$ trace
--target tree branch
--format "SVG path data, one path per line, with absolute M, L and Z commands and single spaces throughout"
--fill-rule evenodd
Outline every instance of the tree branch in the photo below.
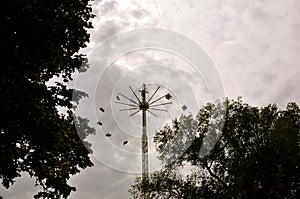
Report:
M 225 181 L 224 181 L 218 176 L 214 173 L 212 171 L 210 167 L 212 166 L 208 166 L 207 160 L 202 160 L 203 165 L 207 170 L 211 176 L 224 186 L 226 190 L 230 193 L 233 199 L 235 199 L 235 197 L 233 192 L 229 186 L 227 185 Z

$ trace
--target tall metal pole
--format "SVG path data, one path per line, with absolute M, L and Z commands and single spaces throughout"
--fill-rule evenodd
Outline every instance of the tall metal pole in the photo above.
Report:
M 167 112 L 167 110 L 165 109 L 160 109 L 159 107 L 169 104 L 173 102 L 169 102 L 157 104 L 155 104 L 164 98 L 168 99 L 169 100 L 173 97 L 168 93 L 152 101 L 151 101 L 154 97 L 157 92 L 160 88 L 159 86 L 147 101 L 146 94 L 148 93 L 145 83 L 144 85 L 143 83 L 141 91 L 140 89 L 141 95 L 141 101 L 139 98 L 131 87 L 129 87 L 132 92 L 137 100 L 137 101 L 133 100 L 126 96 L 121 93 L 119 93 L 120 96 L 128 100 L 129 102 L 130 103 L 122 102 L 115 102 L 119 104 L 128 106 L 130 108 L 124 109 L 120 109 L 120 111 L 129 111 L 134 110 L 135 112 L 129 115 L 132 116 L 136 114 L 140 111 L 142 111 L 142 146 L 142 198 L 144 199 L 148 199 L 149 197 L 149 193 L 147 193 L 146 189 L 148 186 L 149 175 L 148 164 L 148 148 L 147 125 L 147 114 L 146 116 L 147 111 L 156 117 L 158 116 L 151 111 L 151 110 L 156 111 L 163 111 Z M 121 97 L 117 96 L 117 100 L 119 101 Z
M 141 105 L 140 103 L 140 108 L 142 111 L 142 172 L 143 190 L 143 198 L 146 199 L 148 198 L 145 190 L 146 184 L 148 181 L 148 146 L 147 127 L 146 116 L 146 112 L 149 107 L 149 103 L 146 101 L 146 97 L 147 89 L 144 83 L 142 89 L 143 90 L 140 90 L 142 98 Z

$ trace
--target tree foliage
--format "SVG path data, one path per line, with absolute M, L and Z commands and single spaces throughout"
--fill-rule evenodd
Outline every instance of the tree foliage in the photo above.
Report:
M 148 185 L 144 187 L 149 193 L 151 198 L 299 198 L 300 178 L 299 166 L 300 160 L 300 110 L 296 103 L 288 103 L 286 110 L 279 110 L 275 104 L 259 108 L 243 103 L 240 99 L 236 101 L 228 100 L 222 103 L 208 104 L 201 109 L 195 119 L 191 116 L 182 116 L 174 121 L 171 127 L 167 125 L 160 131 L 156 133 L 155 142 L 161 159 L 165 164 L 164 168 L 151 174 Z M 205 157 L 199 156 L 200 147 L 205 145 L 205 137 L 210 133 L 216 133 L 215 129 L 221 126 L 216 124 L 220 107 L 226 107 L 223 129 L 218 129 L 222 133 L 211 151 Z M 181 139 L 190 145 L 186 146 L 175 143 L 172 150 L 165 151 L 164 148 L 174 141 L 175 137 L 184 134 Z M 137 198 L 142 187 L 140 179 L 138 178 L 130 190 L 133 198 Z M 180 148 L 187 149 L 183 153 Z
M 2 67 L 0 75 L 0 97 L 2 118 L 0 122 L 0 178 L 4 187 L 8 188 L 14 183 L 14 179 L 20 176 L 22 172 L 28 172 L 31 176 L 36 178 L 36 184 L 43 189 L 34 197 L 53 198 L 66 198 L 75 188 L 67 184 L 70 175 L 78 173 L 80 169 L 92 166 L 89 156 L 90 151 L 85 148 L 81 140 L 94 131 L 88 124 L 88 120 L 81 118 L 73 118 L 73 109 L 80 98 L 85 96 L 83 92 L 78 92 L 76 100 L 72 100 L 72 94 L 74 90 L 67 87 L 67 83 L 72 80 L 71 76 L 73 72 L 87 68 L 84 55 L 78 53 L 79 49 L 84 48 L 89 40 L 88 28 L 93 28 L 89 20 L 93 17 L 88 0 L 45 0 L 41 1 L 35 0 L 3 0 L 0 10 L 0 29 L 2 37 L 1 46 L 1 59 Z M 53 76 L 60 76 L 63 81 L 50 86 L 45 85 Z M 81 128 L 81 135 L 77 135 L 76 124 Z M 59 113 L 61 109 L 67 110 L 65 114 Z

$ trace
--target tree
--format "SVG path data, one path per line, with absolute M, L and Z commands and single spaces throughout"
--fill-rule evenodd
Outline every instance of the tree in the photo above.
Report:
M 72 94 L 75 90 L 67 87 L 67 83 L 72 80 L 72 73 L 76 71 L 82 72 L 87 69 L 84 55 L 78 53 L 79 49 L 84 48 L 89 40 L 88 28 L 93 28 L 90 20 L 93 16 L 88 0 L 73 1 L 69 0 L 46 0 L 42 1 L 32 0 L 4 0 L 1 5 L 0 31 L 2 36 L 1 47 L 1 58 L 2 64 L 0 76 L 1 87 L 0 96 L 2 118 L 0 122 L 0 178 L 3 186 L 8 188 L 14 183 L 14 179 L 20 176 L 22 172 L 28 172 L 30 176 L 36 178 L 36 185 L 41 186 L 42 190 L 34 197 L 53 198 L 66 198 L 75 188 L 67 184 L 68 177 L 77 173 L 82 169 L 93 165 L 89 157 L 90 149 L 85 148 L 83 141 L 87 136 L 95 131 L 88 126 L 88 120 L 78 117 L 73 118 L 74 108 L 80 99 L 87 94 L 78 91 L 72 100 Z M 61 77 L 62 81 L 50 86 L 45 85 L 54 76 Z M 76 126 L 81 129 L 77 135 Z M 65 110 L 64 114 L 58 110 Z
M 240 98 L 238 101 L 226 100 L 222 103 L 208 104 L 201 109 L 195 119 L 191 116 L 181 116 L 178 120 L 174 120 L 172 126 L 166 126 L 161 131 L 157 132 L 154 139 L 157 149 L 160 154 L 159 158 L 165 163 L 165 167 L 159 171 L 153 173 L 150 177 L 147 188 L 151 198 L 258 198 L 299 198 L 300 178 L 299 166 L 300 160 L 300 108 L 294 103 L 288 103 L 286 110 L 279 110 L 274 104 L 259 108 L 243 103 Z M 207 156 L 199 156 L 199 151 L 205 144 L 205 137 L 210 133 L 216 133 L 218 130 L 222 132 L 217 142 Z M 136 181 L 129 191 L 133 198 L 137 197 L 142 185 L 138 177 Z M 217 124 L 221 107 L 226 107 L 225 121 L 222 129 L 215 129 L 221 126 Z M 173 150 L 164 151 L 164 148 L 172 143 L 179 134 L 182 140 L 190 146 L 181 145 L 177 143 L 173 144 Z M 179 148 L 188 148 L 184 152 Z

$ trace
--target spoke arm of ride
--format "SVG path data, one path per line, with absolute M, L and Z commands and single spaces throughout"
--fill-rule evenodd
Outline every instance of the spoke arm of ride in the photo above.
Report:
M 166 95 L 164 95 L 161 97 L 155 100 L 148 105 L 150 105 L 156 102 L 165 97 L 166 97 L 167 93 Z
M 153 107 L 155 107 L 165 105 L 172 104 L 172 102 L 166 102 L 168 103 L 164 103 L 153 105 L 151 105 L 150 108 Z
M 153 112 L 148 109 L 147 111 L 156 117 L 157 117 L 157 115 L 153 113 Z
M 160 88 L 161 87 L 158 87 L 149 99 L 148 102 L 149 104 L 151 100 L 155 95 Z
M 134 91 L 130 85 L 129 87 L 130 89 L 138 101 L 140 104 L 141 102 L 140 100 Z
M 125 98 L 137 105 L 140 105 L 138 103 L 132 100 L 121 93 L 118 94 Z
M 135 112 L 130 115 L 130 117 L 138 113 L 140 110 L 139 110 Z
M 132 110 L 136 110 L 140 108 L 128 108 L 126 109 L 120 109 L 120 111 Z
M 121 102 L 116 102 L 114 103 L 125 105 L 135 107 L 137 108 L 140 107 L 134 104 L 130 104 Z
M 151 110 L 162 111 L 167 112 L 167 110 L 165 109 L 163 109 L 151 108 Z

